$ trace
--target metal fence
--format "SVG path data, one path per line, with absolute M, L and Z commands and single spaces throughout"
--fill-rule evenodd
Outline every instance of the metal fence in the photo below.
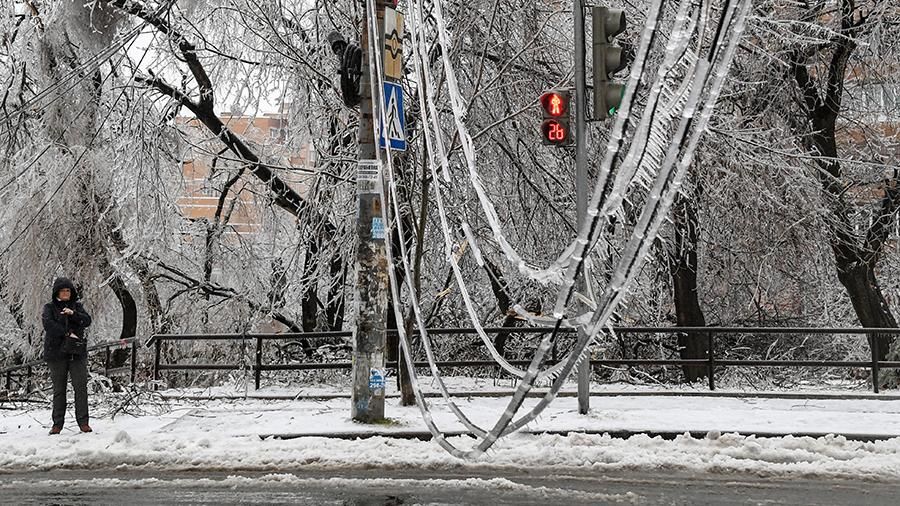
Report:
M 900 368 L 899 361 L 879 361 L 878 336 L 890 335 L 896 338 L 900 337 L 900 329 L 882 328 L 732 327 L 616 327 L 612 329 L 618 336 L 641 335 L 659 335 L 673 338 L 686 335 L 694 339 L 704 339 L 709 352 L 704 359 L 659 359 L 637 358 L 591 359 L 592 366 L 696 366 L 705 368 L 709 390 L 715 390 L 715 370 L 725 367 L 813 367 L 862 368 L 871 370 L 872 390 L 879 392 L 880 369 Z M 351 338 L 352 332 L 339 332 L 284 333 L 280 334 L 246 333 L 240 334 L 158 334 L 150 337 L 144 345 L 154 348 L 153 365 L 153 379 L 158 381 L 164 371 L 223 371 L 249 369 L 253 371 L 256 389 L 260 387 L 262 373 L 268 371 L 281 371 L 351 369 L 350 361 L 331 362 L 265 363 L 264 342 L 308 342 Z M 869 339 L 872 357 L 868 360 L 778 360 L 734 359 L 717 356 L 718 341 L 723 338 L 749 335 L 758 341 L 763 337 L 790 335 L 816 336 L 822 338 L 845 335 Z M 227 341 L 255 344 L 255 360 L 251 363 L 207 363 L 201 364 L 163 363 L 162 344 L 166 341 L 199 341 L 204 340 Z M 104 375 L 111 375 L 110 362 L 113 348 L 130 348 L 129 368 L 131 383 L 137 378 L 139 337 L 95 344 L 87 349 L 95 357 L 97 352 L 104 352 Z M 7 391 L 11 389 L 14 381 L 19 384 L 30 383 L 34 368 L 44 366 L 43 360 L 35 360 L 26 363 L 0 368 L 0 377 L 5 377 Z M 509 333 L 541 336 L 554 331 L 549 327 L 483 328 L 487 334 Z M 436 362 L 439 367 L 496 367 L 494 360 L 445 360 Z M 466 328 L 428 328 L 428 334 L 434 336 L 459 336 L 477 334 L 476 329 Z M 574 329 L 562 328 L 558 331 L 562 340 L 574 338 Z M 512 365 L 525 366 L 531 362 L 525 360 L 509 360 Z M 546 363 L 551 365 L 558 360 L 555 351 Z M 415 367 L 428 367 L 428 362 L 414 361 Z M 396 367 L 396 362 L 387 362 L 388 367 Z M 395 336 L 397 331 L 387 331 Z
M 644 358 L 596 359 L 590 361 L 592 366 L 652 365 L 669 366 L 697 366 L 705 368 L 709 389 L 715 390 L 715 369 L 723 367 L 810 367 L 865 368 L 871 370 L 872 386 L 875 393 L 879 392 L 879 370 L 886 368 L 900 368 L 899 361 L 879 361 L 878 335 L 900 336 L 900 328 L 814 328 L 792 327 L 614 327 L 612 331 L 621 336 L 644 334 L 674 336 L 685 335 L 695 339 L 705 339 L 709 351 L 704 359 L 648 359 Z M 350 369 L 351 362 L 264 363 L 263 343 L 268 340 L 283 341 L 309 341 L 351 337 L 351 332 L 314 332 L 306 333 L 263 334 L 259 333 L 233 334 L 157 334 L 148 339 L 147 346 L 155 346 L 153 375 L 157 381 L 163 371 L 232 370 L 253 369 L 256 389 L 260 388 L 261 374 L 266 371 L 344 369 Z M 870 338 L 871 360 L 769 360 L 716 358 L 717 342 L 720 338 L 749 334 L 755 337 L 797 334 L 825 337 L 839 335 L 849 335 Z M 200 340 L 255 341 L 255 362 L 251 364 L 182 364 L 161 362 L 161 349 L 163 341 L 196 341 Z M 484 328 L 485 333 L 535 334 L 539 335 L 553 332 L 551 327 Z M 497 364 L 491 360 L 451 360 L 437 362 L 438 367 L 493 367 Z M 435 328 L 426 330 L 429 335 L 469 335 L 478 333 L 474 328 Z M 562 328 L 558 332 L 571 336 L 576 330 Z M 531 362 L 511 360 L 510 364 L 524 366 Z M 416 367 L 428 367 L 428 362 L 415 361 Z M 555 363 L 557 359 L 554 353 L 547 363 Z M 396 362 L 388 362 L 387 367 L 396 367 Z M 397 331 L 388 331 L 395 335 Z
M 90 355 L 102 350 L 104 354 L 104 376 L 109 376 L 113 371 L 110 367 L 112 351 L 116 349 L 129 349 L 129 361 L 130 379 L 133 384 L 136 380 L 138 361 L 138 349 L 140 345 L 140 339 L 135 337 L 99 343 L 88 347 L 86 352 Z M 30 385 L 35 368 L 44 367 L 46 362 L 42 359 L 38 359 L 15 365 L 0 368 L 0 378 L 5 378 L 6 390 L 11 390 L 14 381 L 20 385 Z

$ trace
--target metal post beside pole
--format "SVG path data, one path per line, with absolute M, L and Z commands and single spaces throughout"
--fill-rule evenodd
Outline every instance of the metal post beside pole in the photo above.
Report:
M 131 342 L 131 369 L 130 373 L 131 383 L 135 383 L 136 379 L 137 359 L 137 353 L 138 341 L 135 337 Z
M 156 339 L 155 346 L 154 369 L 153 377 L 154 383 L 154 390 L 158 389 L 158 382 L 160 378 L 160 369 L 161 349 L 161 345 L 162 339 L 155 335 Z
M 576 198 L 577 230 L 580 231 L 586 220 L 587 204 L 588 197 L 587 193 L 588 183 L 586 160 L 586 90 L 584 12 L 583 0 L 574 0 L 573 5 L 573 11 L 575 30 L 574 38 L 575 48 L 575 136 L 576 158 Z M 590 406 L 589 393 L 591 368 L 590 361 L 590 342 L 585 347 L 584 356 L 578 367 L 578 408 L 580 414 L 587 414 Z M 586 287 L 586 269 L 582 268 L 580 287 Z M 578 328 L 579 336 L 585 331 L 583 326 Z
M 262 354 L 263 337 L 257 337 L 256 358 L 254 375 L 255 373 L 255 390 L 259 390 L 261 381 Z
M 713 332 L 707 332 L 708 342 L 708 363 L 707 367 L 708 371 L 708 380 L 709 388 L 711 391 L 715 390 L 714 373 L 714 368 L 715 364 L 714 357 L 714 337 L 715 337 Z
M 874 334 L 869 334 L 871 343 L 870 347 L 872 351 L 872 380 L 874 393 L 879 393 L 879 371 L 880 367 L 879 362 L 879 341 L 878 336 Z

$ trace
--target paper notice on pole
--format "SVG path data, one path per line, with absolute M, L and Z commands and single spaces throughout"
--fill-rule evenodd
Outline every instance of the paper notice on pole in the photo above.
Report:
M 359 160 L 357 170 L 357 193 L 380 193 L 381 187 L 381 176 L 382 172 L 379 160 Z

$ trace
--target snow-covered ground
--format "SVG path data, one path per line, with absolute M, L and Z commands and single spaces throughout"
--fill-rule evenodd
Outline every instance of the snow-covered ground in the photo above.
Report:
M 434 442 L 378 436 L 356 439 L 320 437 L 330 433 L 427 432 L 416 407 L 401 407 L 397 398 L 389 397 L 386 408 L 389 423 L 373 426 L 354 423 L 350 418 L 350 402 L 347 398 L 313 399 L 304 396 L 342 393 L 342 388 L 324 385 L 304 388 L 264 389 L 261 396 L 299 396 L 295 399 L 242 398 L 243 390 L 165 391 L 166 397 L 143 395 L 140 405 L 128 404 L 113 417 L 112 412 L 122 398 L 110 397 L 94 406 L 93 434 L 79 434 L 70 413 L 63 435 L 48 437 L 49 407 L 40 404 L 0 410 L 0 472 L 61 469 L 133 468 L 169 470 L 192 469 L 282 471 L 313 467 L 389 468 L 540 467 L 610 470 L 639 468 L 722 473 L 752 473 L 764 475 L 860 477 L 876 480 L 900 480 L 900 398 L 888 396 L 877 400 L 850 393 L 845 399 L 817 398 L 809 400 L 749 397 L 745 398 L 678 395 L 678 391 L 655 392 L 633 388 L 615 391 L 616 386 L 596 387 L 589 415 L 578 415 L 575 397 L 559 397 L 526 431 L 503 439 L 486 454 L 470 462 L 451 457 Z M 491 427 L 509 399 L 473 396 L 455 399 L 475 424 Z M 429 398 L 436 421 L 443 431 L 463 430 L 441 398 Z M 700 432 L 706 436 L 681 435 L 669 440 L 640 434 L 623 439 L 607 436 L 603 432 Z M 503 390 L 504 386 L 461 380 L 454 383 L 468 391 Z M 200 401 L 185 399 L 202 393 L 230 394 L 236 398 Z M 476 441 L 466 435 L 450 438 L 454 445 L 468 449 Z M 258 436 L 277 433 L 319 435 L 285 440 Z M 890 438 L 866 443 L 842 435 L 876 435 Z M 753 434 L 833 434 L 835 435 L 764 437 Z M 566 435 L 544 434 L 540 431 L 570 432 Z M 525 409 L 537 401 L 528 399 Z

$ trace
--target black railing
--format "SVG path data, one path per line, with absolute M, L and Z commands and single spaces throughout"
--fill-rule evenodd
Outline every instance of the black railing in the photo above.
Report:
M 112 350 L 116 348 L 122 349 L 126 348 L 130 348 L 130 378 L 132 383 L 136 381 L 138 357 L 138 349 L 140 346 L 140 339 L 136 337 L 123 339 L 95 344 L 87 348 L 88 355 L 101 350 L 105 351 L 104 360 L 104 375 L 108 376 L 111 370 L 110 367 Z M 30 384 L 34 368 L 44 366 L 46 362 L 42 359 L 38 359 L 18 364 L 0 368 L 0 377 L 5 377 L 6 390 L 12 390 L 13 376 L 19 375 L 19 383 L 22 384 L 21 378 L 23 375 L 26 379 L 26 384 Z
M 254 371 L 255 388 L 259 390 L 262 371 L 295 370 L 338 369 L 349 369 L 349 363 L 326 363 L 276 364 L 263 364 L 263 340 L 299 341 L 323 339 L 348 338 L 353 335 L 348 331 L 334 331 L 330 332 L 286 333 L 277 334 L 255 333 L 229 334 L 155 334 L 147 341 L 146 346 L 154 346 L 155 350 L 153 379 L 159 382 L 161 370 L 239 370 L 245 367 L 240 364 L 161 364 L 161 349 L 163 341 L 228 340 L 237 341 L 255 340 L 256 344 Z
M 258 333 L 234 334 L 160 334 L 152 336 L 146 344 L 155 346 L 154 369 L 154 380 L 159 380 L 162 371 L 221 370 L 238 370 L 250 368 L 254 371 L 255 387 L 259 390 L 262 371 L 351 369 L 351 362 L 311 362 L 287 364 L 263 364 L 263 344 L 265 340 L 298 341 L 352 337 L 350 332 L 314 332 L 305 333 L 262 334 Z M 803 334 L 812 335 L 854 335 L 870 337 L 881 335 L 900 337 L 900 328 L 817 328 L 787 327 L 616 327 L 612 330 L 618 335 L 639 334 L 665 334 L 675 336 L 686 334 L 693 337 L 707 340 L 708 353 L 706 358 L 694 359 L 609 359 L 590 360 L 592 365 L 603 366 L 639 365 L 696 366 L 705 367 L 710 390 L 715 390 L 715 368 L 727 366 L 754 367 L 812 367 L 871 368 L 873 391 L 879 393 L 879 376 L 881 368 L 900 368 L 900 361 L 879 361 L 878 338 L 871 339 L 871 360 L 743 360 L 716 358 L 716 341 L 718 337 L 750 334 L 763 335 Z M 163 341 L 192 341 L 196 340 L 256 340 L 255 362 L 252 366 L 239 364 L 161 364 L 161 347 Z M 498 328 L 484 328 L 485 333 L 546 334 L 554 330 L 549 327 L 534 327 Z M 497 364 L 491 360 L 437 361 L 438 367 L 491 367 Z M 428 328 L 428 335 L 455 335 L 476 334 L 478 330 L 469 328 Z M 531 362 L 523 360 L 511 360 L 510 364 L 524 366 Z M 575 329 L 565 328 L 559 330 L 566 335 L 574 333 Z M 428 362 L 414 362 L 416 367 L 428 367 Z M 557 359 L 555 352 L 547 363 L 552 365 Z M 387 362 L 387 367 L 396 367 L 396 362 Z

